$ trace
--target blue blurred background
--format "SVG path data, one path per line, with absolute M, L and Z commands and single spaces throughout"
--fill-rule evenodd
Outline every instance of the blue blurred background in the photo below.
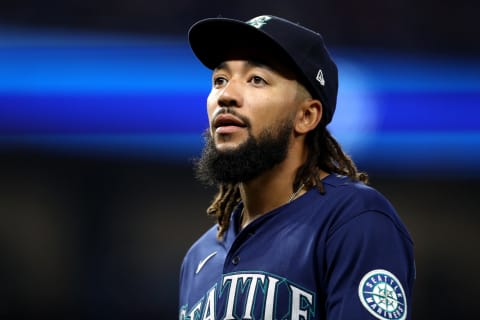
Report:
M 250 0 L 228 5 L 218 1 L 159 3 L 153 0 L 133 1 L 94 0 L 56 2 L 19 0 L 0 3 L 0 235 L 0 319 L 44 318 L 57 319 L 172 319 L 177 317 L 178 269 L 187 247 L 214 222 L 204 212 L 215 191 L 196 182 L 190 165 L 203 146 L 202 133 L 206 126 L 205 101 L 210 87 L 210 73 L 192 55 L 185 36 L 190 25 L 198 19 L 220 15 L 245 20 L 265 12 L 295 20 L 322 33 L 339 67 L 340 85 L 337 111 L 330 129 L 362 169 L 370 173 L 372 185 L 385 194 L 396 207 L 416 241 L 417 275 L 413 311 L 414 319 L 466 319 L 474 316 L 480 277 L 478 198 L 480 194 L 480 49 L 478 20 L 473 12 L 480 7 L 475 1 L 462 0 L 452 4 L 428 0 L 376 2 L 334 1 L 267 1 L 261 4 Z

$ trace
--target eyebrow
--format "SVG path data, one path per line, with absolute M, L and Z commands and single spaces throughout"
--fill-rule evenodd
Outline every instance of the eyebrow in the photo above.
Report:
M 250 60 L 246 60 L 246 61 L 244 64 L 244 68 L 248 68 L 255 67 L 262 68 L 275 72 L 275 70 L 271 67 L 263 63 L 257 62 L 259 61 Z M 223 69 L 229 70 L 228 61 L 224 61 L 220 63 L 213 71 L 215 71 Z

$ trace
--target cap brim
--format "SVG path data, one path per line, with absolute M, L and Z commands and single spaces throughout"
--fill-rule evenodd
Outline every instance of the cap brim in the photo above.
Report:
M 242 21 L 225 18 L 209 18 L 195 23 L 190 29 L 188 34 L 190 46 L 197 57 L 208 69 L 215 69 L 221 63 L 227 60 L 238 59 L 252 58 L 259 62 L 263 62 L 267 63 L 272 60 L 281 60 L 293 63 L 290 57 L 280 45 L 266 33 Z

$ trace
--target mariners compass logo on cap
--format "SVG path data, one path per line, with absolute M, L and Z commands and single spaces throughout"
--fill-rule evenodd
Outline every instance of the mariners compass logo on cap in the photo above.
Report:
M 406 319 L 407 311 L 407 304 L 404 290 L 399 280 L 390 271 L 379 269 L 368 272 L 359 283 L 358 294 L 362 304 L 368 311 L 371 314 L 378 319 L 387 320 L 402 320 Z
M 264 25 L 270 20 L 272 19 L 272 17 L 267 15 L 263 15 L 254 18 L 246 22 L 248 24 L 258 29 L 259 28 L 260 28 Z

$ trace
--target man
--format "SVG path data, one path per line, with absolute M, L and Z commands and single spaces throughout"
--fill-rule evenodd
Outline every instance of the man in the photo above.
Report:
M 218 185 L 219 190 L 207 212 L 216 217 L 218 223 L 201 237 L 189 250 L 182 264 L 180 279 L 180 319 L 346 319 L 410 319 L 411 295 L 415 274 L 412 241 L 406 229 L 390 204 L 381 194 L 366 185 L 367 175 L 359 172 L 326 128 L 335 111 L 338 85 L 336 65 L 328 52 L 320 35 L 299 25 L 274 16 L 260 16 L 246 22 L 223 18 L 205 19 L 194 24 L 188 34 L 193 52 L 205 66 L 213 70 L 211 91 L 207 101 L 209 124 L 204 152 L 196 165 L 197 174 L 201 180 Z

